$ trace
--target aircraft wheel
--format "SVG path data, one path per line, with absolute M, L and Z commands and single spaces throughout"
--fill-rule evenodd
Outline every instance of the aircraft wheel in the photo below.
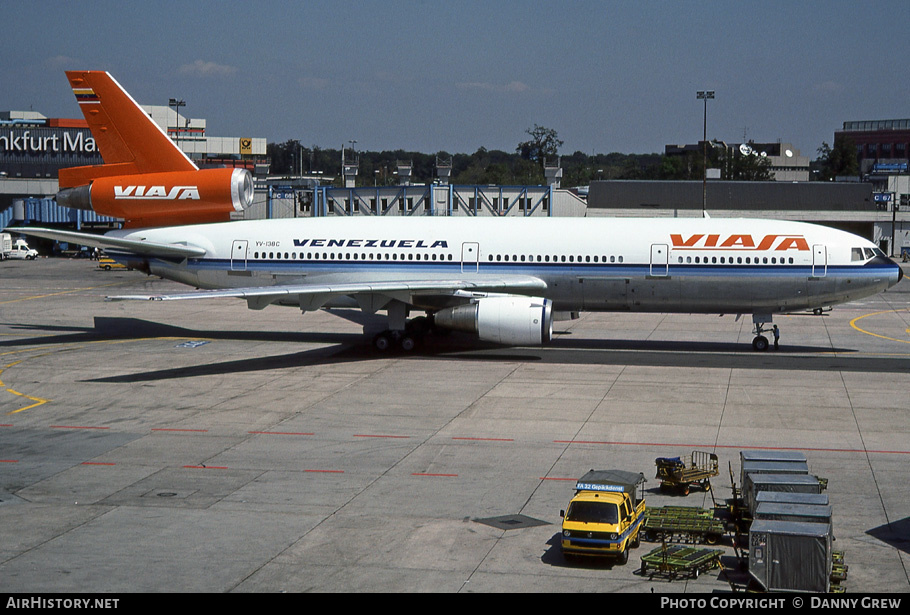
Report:
M 378 350 L 382 352 L 388 351 L 392 345 L 392 341 L 387 333 L 380 333 L 374 338 L 373 343 L 374 347 Z
M 752 343 L 754 351 L 762 352 L 767 350 L 769 345 L 768 339 L 763 336 L 757 336 Z
M 402 350 L 406 352 L 410 352 L 414 350 L 416 343 L 415 338 L 409 335 L 405 335 L 405 336 L 401 338 L 399 344 Z

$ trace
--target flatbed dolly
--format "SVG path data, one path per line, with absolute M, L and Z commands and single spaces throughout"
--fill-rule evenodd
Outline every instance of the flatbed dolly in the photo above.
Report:
M 701 573 L 720 567 L 720 557 L 724 552 L 720 550 L 698 548 L 681 545 L 663 545 L 642 556 L 640 573 L 652 579 L 655 575 L 665 577 L 671 580 L 678 578 L 697 578 Z
M 643 539 L 650 542 L 663 541 L 678 543 L 697 544 L 702 543 L 712 545 L 717 544 L 726 532 L 723 522 L 715 517 L 712 510 L 693 507 L 667 506 L 646 509 L 641 531 Z

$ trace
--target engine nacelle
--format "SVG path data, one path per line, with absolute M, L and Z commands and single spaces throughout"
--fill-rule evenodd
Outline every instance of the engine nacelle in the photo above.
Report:
M 548 299 L 518 296 L 492 296 L 478 299 L 473 303 L 444 309 L 435 313 L 434 322 L 437 327 L 475 333 L 482 340 L 508 345 L 539 345 L 552 339 L 552 302 Z
M 220 168 L 188 171 L 97 177 L 90 184 L 62 190 L 56 195 L 58 204 L 67 207 L 94 211 L 99 214 L 125 219 L 127 227 L 150 227 L 228 221 L 232 212 L 241 212 L 252 203 L 253 183 L 251 174 L 245 169 Z

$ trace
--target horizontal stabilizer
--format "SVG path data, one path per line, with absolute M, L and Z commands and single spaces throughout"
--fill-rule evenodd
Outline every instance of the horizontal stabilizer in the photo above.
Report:
M 142 256 L 159 257 L 200 257 L 206 254 L 206 250 L 199 247 L 181 244 L 165 244 L 141 240 L 125 239 L 102 235 L 42 228 L 9 228 L 8 231 L 96 248 L 123 251 Z

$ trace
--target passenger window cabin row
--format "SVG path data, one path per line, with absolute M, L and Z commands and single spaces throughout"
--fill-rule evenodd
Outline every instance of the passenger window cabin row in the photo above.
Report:
M 412 252 L 408 253 L 365 253 L 347 252 L 343 253 L 325 252 L 257 252 L 252 256 L 256 260 L 282 260 L 333 261 L 337 260 L 402 261 L 453 261 L 453 254 Z M 565 263 L 624 263 L 623 255 L 544 255 L 488 254 L 488 262 Z M 794 257 L 706 256 L 690 256 L 677 256 L 677 264 L 794 264 Z M 876 252 L 869 248 L 858 248 L 851 249 L 851 262 L 868 260 L 876 256 Z
M 309 252 L 305 253 L 301 252 L 254 252 L 253 259 L 258 260 L 299 260 L 316 261 L 355 260 L 402 261 L 406 260 L 441 261 L 453 261 L 453 254 L 421 253 L 409 253 L 405 254 L 391 253 L 361 253 Z
M 677 260 L 678 264 L 770 264 L 774 265 L 779 264 L 794 264 L 794 257 L 759 257 L 739 256 L 735 257 L 715 256 L 707 257 L 709 256 L 678 256 Z

